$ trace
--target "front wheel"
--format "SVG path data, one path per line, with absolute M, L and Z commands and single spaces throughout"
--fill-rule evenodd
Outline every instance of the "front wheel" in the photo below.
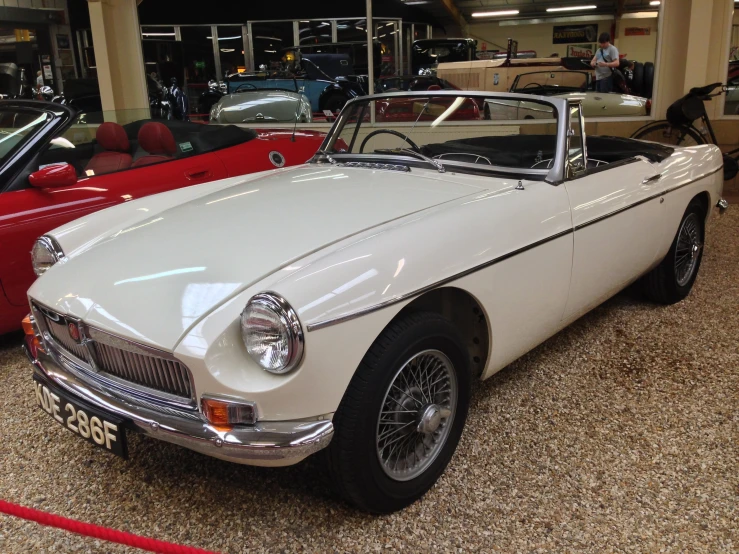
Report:
M 636 131 L 631 138 L 655 142 L 675 146 L 692 146 L 707 143 L 702 135 L 692 127 L 684 126 L 674 126 L 666 121 L 647 125 Z
M 667 255 L 657 267 L 644 277 L 643 282 L 645 293 L 653 301 L 664 304 L 672 304 L 684 299 L 689 293 L 697 276 L 702 258 L 704 239 L 704 214 L 703 207 L 699 201 L 693 200 L 689 205 L 681 221 L 675 238 Z
M 332 481 L 346 499 L 361 509 L 374 513 L 389 513 L 406 507 L 428 491 L 446 468 L 456 448 L 466 420 L 471 384 L 469 357 L 463 341 L 452 323 L 438 314 L 424 312 L 409 315 L 390 324 L 376 340 L 363 359 L 352 380 L 333 419 L 336 432 L 326 453 Z

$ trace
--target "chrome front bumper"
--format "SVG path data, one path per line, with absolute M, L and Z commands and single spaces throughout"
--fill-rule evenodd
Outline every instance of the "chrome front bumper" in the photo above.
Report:
M 137 431 L 154 438 L 182 446 L 201 453 L 221 459 L 238 463 L 254 465 L 290 465 L 327 446 L 333 435 L 333 425 L 331 421 L 300 421 L 258 422 L 253 426 L 236 427 L 228 431 L 218 430 L 202 419 L 149 409 L 103 393 L 91 388 L 75 375 L 65 369 L 49 354 L 39 351 L 37 359 L 33 357 L 24 344 L 24 349 L 36 372 L 71 395 L 109 413 L 125 420 Z

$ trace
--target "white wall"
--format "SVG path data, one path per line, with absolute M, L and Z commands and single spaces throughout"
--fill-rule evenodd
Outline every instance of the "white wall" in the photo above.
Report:
M 536 50 L 538 57 L 547 57 L 554 53 L 564 57 L 567 53 L 567 44 L 554 44 L 552 38 L 554 25 L 565 25 L 569 23 L 548 23 L 506 26 L 500 26 L 496 20 L 492 22 L 476 23 L 468 25 L 469 36 L 478 40 L 478 50 L 482 49 L 484 42 L 488 50 L 505 49 L 509 37 L 518 40 L 518 50 Z M 614 43 L 620 53 L 625 54 L 628 59 L 644 62 L 649 61 L 654 62 L 656 54 L 657 34 L 657 17 L 642 19 L 629 19 L 621 21 L 617 24 L 617 31 Z M 625 27 L 649 27 L 651 32 L 649 36 L 623 36 Z M 613 20 L 589 21 L 581 24 L 597 24 L 599 34 L 603 32 L 611 32 Z M 573 21 L 573 26 L 581 23 Z

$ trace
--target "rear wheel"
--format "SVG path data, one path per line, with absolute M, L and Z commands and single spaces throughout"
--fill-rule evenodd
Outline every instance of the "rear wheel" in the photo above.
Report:
M 704 239 L 704 208 L 699 201 L 693 200 L 689 205 L 681 221 L 675 238 L 667 255 L 657 267 L 644 277 L 643 284 L 647 296 L 654 301 L 664 304 L 671 304 L 679 301 L 686 297 L 690 291 L 697 276 L 702 258 Z
M 662 121 L 642 127 L 633 134 L 632 138 L 676 146 L 692 146 L 707 143 L 699 132 L 692 127 L 684 126 L 674 126 L 666 121 Z
M 347 101 L 347 98 L 343 95 L 334 93 L 329 96 L 324 103 L 323 109 L 328 110 L 335 114 L 337 112 L 341 111 L 344 105 Z
M 464 426 L 468 409 L 471 379 L 468 355 L 463 341 L 452 323 L 438 314 L 423 312 L 410 315 L 391 323 L 376 340 L 363 359 L 347 390 L 333 419 L 335 430 L 333 439 L 326 452 L 331 479 L 343 497 L 361 509 L 375 513 L 389 513 L 406 507 L 428 491 L 446 468 L 455 450 Z
M 645 93 L 644 82 L 644 64 L 640 62 L 635 62 L 634 66 L 632 82 L 632 94 L 639 96 L 646 97 Z
M 651 62 L 646 62 L 644 65 L 644 92 L 643 96 L 647 98 L 651 98 L 653 93 L 654 71 L 654 64 Z

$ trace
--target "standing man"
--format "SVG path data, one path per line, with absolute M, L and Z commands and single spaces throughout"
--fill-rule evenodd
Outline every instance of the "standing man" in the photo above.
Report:
M 609 33 L 605 32 L 599 36 L 599 48 L 592 60 L 590 65 L 595 68 L 596 80 L 596 91 L 604 93 L 609 93 L 613 91 L 613 80 L 612 69 L 620 67 L 619 53 L 615 46 L 610 43 L 610 37 Z

